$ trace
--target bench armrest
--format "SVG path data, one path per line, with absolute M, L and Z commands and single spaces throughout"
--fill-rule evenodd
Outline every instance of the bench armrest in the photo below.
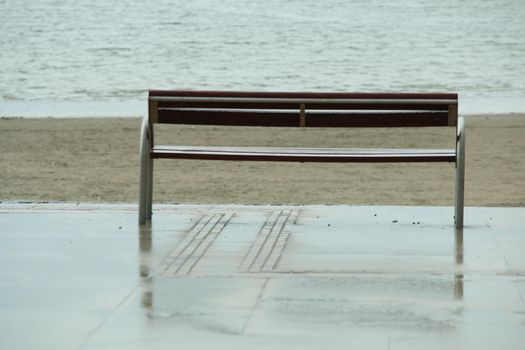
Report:
M 144 224 L 149 215 L 150 210 L 149 207 L 151 184 L 151 168 L 152 166 L 150 156 L 152 146 L 151 133 L 148 114 L 143 117 L 140 135 L 140 148 L 139 152 L 140 160 L 140 177 L 139 206 L 139 224 Z
M 465 141 L 466 137 L 465 126 L 465 119 L 463 116 L 459 116 L 458 118 L 456 144 L 456 153 L 457 157 L 456 166 L 460 161 L 464 162 L 465 154 Z
M 456 178 L 455 201 L 455 220 L 456 228 L 461 229 L 463 228 L 464 204 L 464 193 L 465 171 L 465 142 L 466 138 L 465 129 L 465 121 L 464 117 L 460 116 L 458 118 L 457 130 L 456 147 Z

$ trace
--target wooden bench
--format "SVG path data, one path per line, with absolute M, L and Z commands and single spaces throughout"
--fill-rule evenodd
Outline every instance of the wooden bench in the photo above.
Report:
M 139 213 L 139 223 L 143 224 L 152 216 L 153 160 L 158 158 L 238 161 L 330 162 L 450 162 L 455 164 L 455 223 L 457 228 L 463 228 L 465 140 L 464 119 L 458 116 L 458 96 L 452 93 L 322 93 L 203 91 L 149 91 L 148 112 L 142 123 L 140 151 L 141 159 Z M 154 124 L 165 124 L 218 125 L 234 126 L 331 128 L 348 127 L 455 127 L 457 136 L 451 149 L 364 149 L 342 148 L 283 148 L 261 147 L 204 147 L 167 145 L 154 145 Z

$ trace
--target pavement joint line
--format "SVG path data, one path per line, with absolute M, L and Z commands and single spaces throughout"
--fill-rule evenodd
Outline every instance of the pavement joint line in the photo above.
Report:
M 245 334 L 248 327 L 255 313 L 255 311 L 260 303 L 262 299 L 262 297 L 265 291 L 270 280 L 269 276 L 264 278 L 265 279 L 263 284 L 258 294 L 249 316 L 244 324 L 240 334 Z

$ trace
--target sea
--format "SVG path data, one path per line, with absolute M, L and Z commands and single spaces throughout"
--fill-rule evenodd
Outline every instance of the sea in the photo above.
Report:
M 0 0 L 0 116 L 44 117 L 139 116 L 145 113 L 147 89 L 184 89 L 286 91 L 362 91 L 459 92 L 461 114 L 525 112 L 525 0 L 192 0 Z

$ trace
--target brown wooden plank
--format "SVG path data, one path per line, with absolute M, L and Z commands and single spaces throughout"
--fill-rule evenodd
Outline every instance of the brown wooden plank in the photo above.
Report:
M 372 92 L 287 92 L 269 92 L 247 91 L 207 91 L 185 90 L 149 90 L 149 96 L 182 96 L 205 97 L 250 97 L 255 98 L 259 97 L 278 98 L 330 98 L 339 99 L 343 98 L 356 99 L 457 99 L 458 97 L 457 93 L 412 93 L 382 92 L 378 93 Z
M 295 127 L 299 126 L 299 110 L 295 113 L 268 111 L 269 112 L 253 111 L 247 111 L 241 112 L 218 110 L 205 111 L 199 110 L 158 109 L 158 119 L 159 123 L 174 124 L 204 125 L 243 126 L 264 126 L 287 127 Z
M 404 113 L 400 112 L 388 113 L 373 112 L 355 113 L 335 113 L 318 112 L 307 114 L 306 123 L 306 127 L 429 127 L 448 126 L 448 112 L 418 112 Z
M 163 101 L 159 102 L 159 108 L 195 108 L 200 109 L 204 108 L 213 109 L 267 109 L 277 109 L 288 110 L 290 109 L 295 110 L 299 110 L 300 103 L 281 103 L 277 105 L 274 103 L 265 103 L 257 102 L 259 103 L 237 102 L 216 102 L 194 101 Z
M 286 109 L 299 110 L 301 103 L 286 103 L 250 102 L 220 102 L 198 101 L 158 101 L 159 108 L 198 108 L 221 109 Z M 312 103 L 305 103 L 305 110 L 371 110 L 415 110 L 438 111 L 449 111 L 449 106 L 445 104 L 438 105 L 434 104 L 412 104 L 408 103 L 400 104 L 343 104 L 339 103 L 335 104 L 323 103 L 324 104 Z
M 285 148 L 225 147 L 199 147 L 177 146 L 156 146 L 150 154 L 154 158 L 187 159 L 240 161 L 271 161 L 294 162 L 455 162 L 456 156 L 454 149 L 345 149 Z
M 158 112 L 158 122 L 170 124 L 211 125 L 246 126 L 259 126 L 292 127 L 301 126 L 300 111 L 252 110 L 225 110 L 221 109 L 215 110 L 191 109 L 169 109 L 161 108 Z M 397 112 L 383 113 L 375 111 L 369 112 L 315 112 L 305 113 L 304 127 L 411 127 L 448 126 L 449 121 L 447 112 Z

